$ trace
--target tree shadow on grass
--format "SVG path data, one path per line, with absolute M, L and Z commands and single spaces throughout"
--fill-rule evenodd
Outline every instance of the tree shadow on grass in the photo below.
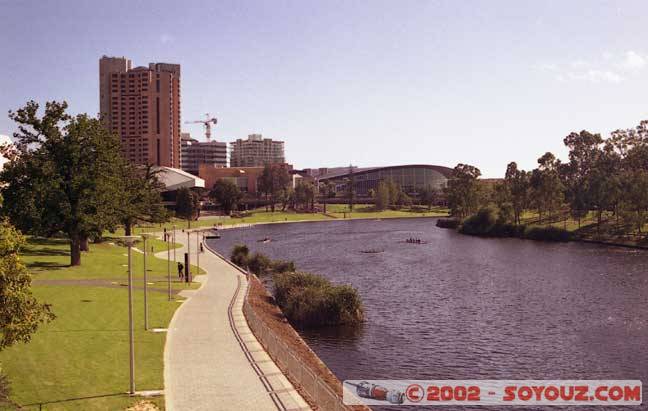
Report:
M 69 256 L 69 252 L 67 250 L 63 250 L 54 248 L 40 248 L 36 249 L 25 249 L 20 252 L 20 255 L 25 256 Z
M 109 394 L 102 394 L 90 396 L 69 398 L 65 399 L 52 401 L 38 402 L 27 404 L 22 404 L 21 406 L 23 410 L 26 407 L 39 407 L 44 405 L 61 404 L 63 403 L 79 401 L 95 399 L 111 397 L 117 397 L 122 396 L 126 397 L 129 395 L 126 393 L 113 393 Z
M 52 270 L 66 268 L 70 267 L 69 264 L 64 264 L 48 261 L 37 261 L 30 263 L 26 264 L 28 268 L 32 268 L 32 269 L 36 268 Z

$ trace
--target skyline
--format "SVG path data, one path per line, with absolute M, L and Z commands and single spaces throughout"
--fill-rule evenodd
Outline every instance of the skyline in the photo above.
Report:
M 135 67 L 157 61 L 182 65 L 182 122 L 201 119 L 208 112 L 219 119 L 212 138 L 228 142 L 255 133 L 286 142 L 286 159 L 297 168 L 354 165 L 362 167 L 423 163 L 453 167 L 460 162 L 478 166 L 485 177 L 502 177 L 508 162 L 515 161 L 524 169 L 535 168 L 537 158 L 549 150 L 564 160 L 567 156 L 561 140 L 571 132 L 583 129 L 608 135 L 614 129 L 635 127 L 648 113 L 642 94 L 647 88 L 648 49 L 641 42 L 648 32 L 641 18 L 648 8 L 640 2 L 623 2 L 622 7 L 606 2 L 523 4 L 502 1 L 459 4 L 438 1 L 367 4 L 335 2 L 301 3 L 223 2 L 218 5 L 205 2 L 177 3 L 167 2 L 92 4 L 74 1 L 60 4 L 0 0 L 9 17 L 0 28 L 4 64 L 0 71 L 0 110 L 0 134 L 12 134 L 15 128 L 5 113 L 33 99 L 43 104 L 50 99 L 67 99 L 72 113 L 99 111 L 98 59 L 103 55 L 130 57 Z M 200 125 L 181 125 L 195 138 L 204 136 Z M 20 41 L 8 42 L 17 33 L 21 33 Z M 30 31 L 23 28 L 24 21 L 31 21 Z M 40 13 L 31 13 L 37 4 Z

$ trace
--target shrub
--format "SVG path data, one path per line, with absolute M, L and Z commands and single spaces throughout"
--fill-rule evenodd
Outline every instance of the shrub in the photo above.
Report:
M 274 260 L 271 267 L 272 271 L 276 273 L 292 272 L 296 272 L 296 267 L 294 262 L 293 261 L 283 260 Z
M 493 226 L 488 235 L 495 237 L 523 237 L 523 233 L 525 229 L 525 225 L 517 225 L 510 223 L 498 223 Z
M 5 407 L 9 407 L 6 409 L 13 409 L 14 404 L 9 398 L 11 393 L 10 384 L 5 374 L 3 373 L 0 367 L 0 404 L 0 408 Z
M 451 229 L 455 229 L 459 226 L 460 222 L 458 219 L 457 219 L 451 218 L 453 219 L 437 219 L 436 224 L 437 227 Z
M 259 253 L 255 253 L 250 257 L 247 258 L 247 266 L 251 272 L 259 276 L 265 275 L 272 264 L 272 261 L 268 257 L 263 254 Z
M 571 233 L 568 231 L 558 227 L 550 226 L 542 227 L 536 226 L 526 227 L 523 233 L 523 237 L 528 239 L 544 241 L 569 241 L 571 238 Z
M 465 234 L 480 235 L 488 235 L 495 226 L 498 220 L 498 210 L 493 207 L 483 207 L 475 214 L 467 218 L 461 225 L 459 229 L 460 232 Z
M 231 253 L 230 258 L 231 262 L 239 266 L 239 267 L 246 268 L 248 263 L 249 253 L 249 249 L 246 245 L 242 244 L 237 244 L 239 245 L 235 245 Z
M 328 280 L 320 276 L 308 273 L 287 272 L 274 275 L 274 295 L 276 302 L 291 322 L 302 327 L 313 327 L 331 325 L 356 324 L 362 321 L 364 317 L 361 299 L 355 289 L 348 285 L 334 286 Z

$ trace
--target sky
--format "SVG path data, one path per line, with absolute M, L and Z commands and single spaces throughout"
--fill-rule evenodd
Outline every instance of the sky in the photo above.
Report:
M 648 117 L 648 45 L 647 2 L 637 1 L 376 1 L 244 1 L 84 1 L 0 0 L 0 134 L 12 135 L 16 127 L 5 114 L 32 99 L 42 103 L 51 100 L 67 100 L 72 113 L 86 112 L 95 115 L 98 111 L 98 59 L 103 55 L 128 57 L 135 66 L 156 62 L 180 63 L 182 67 L 182 121 L 201 119 L 207 112 L 219 119 L 212 138 L 226 142 L 255 133 L 285 141 L 287 160 L 297 168 L 356 165 L 361 167 L 403 164 L 433 164 L 454 167 L 458 162 L 478 166 L 485 177 L 501 177 L 511 160 L 527 170 L 535 167 L 537 158 L 547 151 L 566 158 L 562 139 L 571 132 L 585 129 L 607 135 L 614 129 L 634 127 Z M 182 125 L 196 138 L 204 135 L 200 125 Z

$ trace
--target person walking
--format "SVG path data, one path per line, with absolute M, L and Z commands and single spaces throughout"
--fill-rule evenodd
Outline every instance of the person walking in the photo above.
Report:
M 183 273 L 184 265 L 180 262 L 178 262 L 178 278 L 182 280 L 184 276 Z

